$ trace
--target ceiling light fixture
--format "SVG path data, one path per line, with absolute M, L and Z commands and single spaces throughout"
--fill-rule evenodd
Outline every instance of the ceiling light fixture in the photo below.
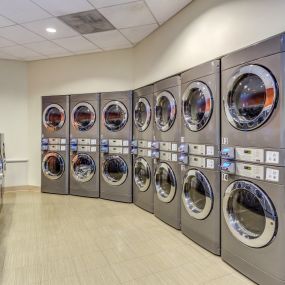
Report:
M 49 33 L 56 33 L 56 29 L 54 28 L 48 27 L 50 28 L 46 28 L 46 31 Z

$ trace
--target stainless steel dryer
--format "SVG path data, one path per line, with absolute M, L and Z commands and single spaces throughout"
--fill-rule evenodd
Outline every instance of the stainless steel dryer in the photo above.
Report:
M 177 151 L 178 145 L 180 141 L 181 132 L 180 128 L 181 124 L 181 114 L 180 97 L 181 81 L 180 76 L 175 76 L 170 78 L 165 79 L 154 84 L 154 143 L 153 145 L 154 147 L 163 151 Z
M 222 178 L 222 259 L 257 283 L 264 285 L 279 285 L 284 284 L 285 276 L 284 266 L 285 258 L 285 249 L 284 245 L 285 231 L 285 171 L 284 167 L 268 166 L 238 162 L 223 161 L 222 166 L 223 171 Z
M 181 122 L 181 143 L 185 146 L 184 152 L 196 155 L 219 157 L 220 145 L 220 60 L 215 60 L 192 68 L 181 75 L 182 84 L 181 89 L 181 107 L 182 111 Z
M 148 85 L 150 86 L 143 87 L 134 91 L 133 100 L 133 122 L 134 120 L 133 129 L 133 146 L 138 147 L 147 148 L 151 148 L 151 144 L 153 139 L 153 85 Z
M 154 185 L 155 189 L 154 202 L 154 215 L 164 222 L 177 229 L 180 229 L 181 225 L 181 171 L 180 166 L 178 163 L 177 153 L 168 152 L 160 151 L 159 155 L 159 159 L 154 160 L 155 169 L 154 180 L 155 178 Z
M 195 156 L 190 155 L 186 165 L 181 165 L 181 175 L 183 180 L 182 185 L 181 225 L 181 229 L 184 234 L 198 244 L 208 250 L 217 255 L 220 255 L 220 243 L 221 245 L 220 231 L 220 162 L 219 158 L 211 158 Z
M 100 198 L 116 201 L 127 202 L 132 202 L 132 157 L 129 147 L 113 146 L 106 146 L 102 145 L 100 157 L 101 161 L 101 170 L 100 193 Z
M 71 151 L 70 166 L 70 194 L 91 197 L 99 197 L 100 186 L 99 182 L 100 178 L 99 172 L 100 166 L 100 150 L 99 146 L 100 140 L 100 94 L 97 93 L 93 94 L 89 94 L 71 95 L 70 100 L 70 118 L 71 122 L 70 127 L 70 147 Z
M 244 160 L 260 163 L 280 165 L 285 165 L 285 107 L 285 99 L 283 86 L 285 78 L 284 74 L 285 44 L 285 39 L 284 34 L 282 34 L 228 55 L 222 58 L 222 93 L 223 101 L 222 116 L 222 153 L 224 158 Z M 237 147 L 241 149 L 234 149 Z
M 152 153 L 151 149 L 137 148 L 138 149 L 133 149 L 134 153 L 133 160 L 133 201 L 136 205 L 149 212 L 153 213 L 154 205 L 154 191 L 153 187 L 154 182 L 153 175 L 154 173 L 153 168 L 153 164 Z
M 61 194 L 69 194 L 69 153 L 66 145 L 60 145 L 60 139 L 44 139 L 42 142 L 42 164 L 41 187 L 41 191 L 46 193 Z
M 101 109 L 100 113 L 102 114 L 101 127 L 101 139 L 119 139 L 131 141 L 132 137 L 132 91 L 126 91 L 122 92 L 117 92 L 101 93 Z
M 42 99 L 42 162 L 41 188 L 42 192 L 45 192 L 59 194 L 69 194 L 69 96 L 44 96 Z

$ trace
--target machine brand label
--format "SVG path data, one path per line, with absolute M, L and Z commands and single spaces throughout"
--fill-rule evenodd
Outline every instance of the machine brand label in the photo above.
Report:
M 228 181 L 228 174 L 222 173 L 222 180 L 224 181 Z
M 224 145 L 228 145 L 229 141 L 227 137 L 223 137 L 222 140 L 222 144 Z

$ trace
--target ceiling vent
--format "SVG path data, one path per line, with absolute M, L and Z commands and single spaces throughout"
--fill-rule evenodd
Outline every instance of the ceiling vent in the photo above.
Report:
M 98 10 L 95 9 L 93 10 L 83 12 L 60 16 L 58 18 L 75 30 L 79 32 L 81 34 L 88 34 L 106 31 L 112 30 L 116 29 L 115 28 L 104 16 L 100 14 Z

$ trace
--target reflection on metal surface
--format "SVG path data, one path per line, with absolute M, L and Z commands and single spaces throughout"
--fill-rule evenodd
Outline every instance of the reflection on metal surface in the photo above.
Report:
M 149 103 L 147 99 L 142 97 L 138 100 L 138 101 L 134 109 L 134 120 L 136 128 L 141 132 L 145 131 L 149 125 L 151 120 L 151 108 Z
M 72 159 L 71 166 L 71 171 L 74 179 L 79 182 L 87 182 L 91 180 L 94 175 L 96 171 L 96 166 L 94 161 L 90 155 L 81 153 L 82 154 L 78 154 Z
M 43 117 L 42 118 L 44 126 L 49 130 L 54 131 L 61 129 L 65 122 L 65 120 L 66 118 L 64 109 L 59 105 L 57 104 L 50 104 L 50 105 L 46 107 L 43 113 Z
M 145 192 L 143 191 L 147 191 L 150 185 L 151 179 L 151 172 L 150 167 L 146 160 L 140 157 L 136 159 L 134 166 L 134 179 L 136 184 L 140 191 Z

